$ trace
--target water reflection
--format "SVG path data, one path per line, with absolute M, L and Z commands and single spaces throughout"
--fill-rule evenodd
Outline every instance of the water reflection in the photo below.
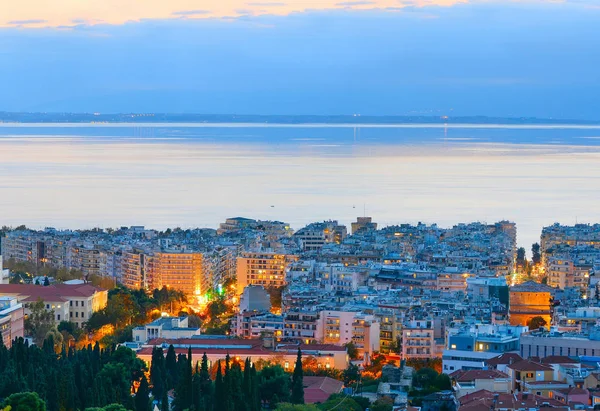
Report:
M 239 215 L 288 221 L 296 228 L 312 220 L 336 218 L 347 224 L 366 206 L 367 213 L 383 225 L 419 221 L 449 225 L 460 221 L 512 219 L 519 225 L 519 242 L 527 246 L 538 239 L 541 226 L 555 222 L 598 221 L 600 205 L 600 147 L 596 130 L 432 129 L 364 129 L 356 139 L 353 129 L 325 128 L 157 128 L 150 132 L 140 132 L 130 127 L 65 128 L 61 127 L 12 128 L 0 127 L 0 224 L 26 224 L 34 226 L 81 227 L 141 224 L 159 228 L 170 226 L 215 226 L 227 217 Z

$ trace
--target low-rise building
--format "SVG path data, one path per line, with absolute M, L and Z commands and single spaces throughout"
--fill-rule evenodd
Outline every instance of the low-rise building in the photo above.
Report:
M 134 342 L 144 344 L 153 339 L 161 338 L 170 339 L 190 338 L 196 335 L 200 335 L 200 328 L 192 327 L 188 327 L 188 317 L 161 317 L 146 325 L 134 328 L 132 332 Z
M 595 357 L 600 356 L 600 334 L 597 332 L 587 334 L 579 333 L 563 333 L 554 331 L 550 332 L 543 330 L 537 330 L 521 335 L 520 348 L 520 353 L 523 358 L 537 357 L 541 358 L 549 356 L 590 356 Z
M 70 285 L 64 284 L 54 284 L 49 286 L 45 286 L 26 284 L 14 284 L 0 285 L 0 296 L 6 296 L 15 297 L 17 301 L 23 304 L 26 316 L 30 314 L 30 309 L 31 305 L 39 301 L 43 301 L 46 309 L 54 311 L 55 320 L 57 324 L 63 321 L 71 321 L 80 327 L 90 318 L 93 313 L 106 307 L 108 296 L 107 290 L 105 290 L 95 287 L 90 284 L 85 283 L 83 284 Z
M 512 389 L 512 384 L 511 380 L 507 374 L 503 372 L 495 370 L 458 370 L 449 375 L 453 381 L 455 390 L 459 398 L 480 390 L 486 390 L 501 393 L 510 393 Z
M 6 347 L 10 348 L 13 340 L 20 337 L 24 337 L 24 310 L 22 304 L 19 303 L 15 297 L 0 297 L 0 333 L 3 342 Z
M 506 370 L 512 382 L 512 390 L 524 391 L 524 384 L 535 381 L 553 381 L 554 369 L 550 366 L 546 365 L 526 359 L 511 364 L 507 366 Z
M 151 341 L 137 352 L 137 356 L 141 359 L 150 367 L 152 359 L 152 350 L 154 346 L 161 346 L 165 348 L 165 353 L 169 345 L 173 344 L 176 354 L 187 354 L 189 348 L 192 350 L 192 363 L 201 362 L 203 354 L 207 355 L 210 367 L 219 360 L 224 360 L 227 355 L 234 360 L 243 362 L 248 357 L 253 363 L 261 360 L 279 364 L 287 370 L 293 370 L 299 348 L 304 359 L 309 359 L 316 364 L 318 368 L 343 370 L 348 367 L 349 361 L 345 347 L 329 344 L 278 344 L 272 345 L 265 340 L 255 339 L 207 338 L 195 338 L 171 340 L 167 339 L 157 339 Z

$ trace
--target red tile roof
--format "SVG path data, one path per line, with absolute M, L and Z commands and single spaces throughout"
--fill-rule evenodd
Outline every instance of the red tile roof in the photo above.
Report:
M 342 392 L 343 386 L 343 382 L 328 377 L 314 376 L 305 376 L 303 379 L 304 393 L 305 403 L 323 403 L 333 394 Z
M 487 360 L 486 363 L 489 366 L 507 365 L 524 360 L 521 356 L 516 353 L 507 352 L 509 353 L 504 353 L 498 356 Z
M 500 371 L 494 370 L 458 370 L 450 374 L 450 377 L 459 382 L 469 382 L 477 380 L 486 379 L 508 378 L 508 375 Z
M 28 302 L 40 299 L 53 302 L 66 301 L 68 297 L 83 298 L 87 298 L 93 296 L 96 292 L 106 291 L 88 284 L 79 284 L 75 285 L 59 284 L 55 284 L 47 286 L 28 284 L 2 284 L 0 287 L 0 295 L 5 294 L 16 295 L 24 297 L 23 300 Z
M 553 371 L 553 368 L 547 365 L 545 365 L 526 359 L 528 360 L 522 360 L 509 365 L 507 367 L 516 371 Z
M 459 399 L 461 404 L 458 410 L 465 411 L 478 411 L 483 410 L 484 405 L 489 411 L 496 400 L 495 408 L 502 409 L 524 409 L 538 408 L 546 404 L 552 406 L 564 406 L 564 404 L 556 400 L 530 394 L 524 395 L 522 393 L 516 394 L 496 393 L 485 390 L 482 390 L 466 395 Z
M 546 364 L 575 364 L 579 362 L 566 356 L 548 356 L 541 359 L 541 363 Z

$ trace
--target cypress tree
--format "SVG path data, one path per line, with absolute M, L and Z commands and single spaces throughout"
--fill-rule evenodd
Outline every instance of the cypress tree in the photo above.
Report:
M 135 411 L 151 411 L 149 397 L 149 385 L 147 380 L 145 376 L 142 376 L 139 387 L 135 396 L 134 404 L 135 408 Z
M 212 386 L 212 382 L 210 378 L 210 374 L 208 364 L 208 359 L 206 353 L 204 353 L 202 359 L 201 367 L 200 372 L 200 387 L 202 399 L 204 404 L 203 409 L 207 411 L 212 410 L 213 398 Z
M 180 355 L 179 358 L 178 365 L 180 372 L 177 385 L 175 389 L 175 399 L 174 406 L 175 410 L 180 411 L 185 410 L 190 408 L 193 402 L 192 383 L 191 349 L 188 350 L 188 355 Z
M 152 354 L 152 360 L 150 372 L 150 378 L 152 386 L 152 393 L 155 398 L 162 398 L 163 394 L 166 390 L 166 373 L 164 353 L 162 347 L 154 347 Z
M 218 360 L 217 365 L 217 371 L 215 381 L 215 393 L 213 405 L 213 411 L 222 411 L 224 406 L 226 402 L 226 395 L 222 374 L 220 360 Z
M 257 373 L 256 368 L 254 364 L 252 364 L 251 369 L 250 375 L 251 383 L 251 394 L 250 403 L 251 407 L 249 408 L 253 411 L 260 411 L 262 408 L 262 404 L 260 395 L 259 390 L 259 379 Z
M 166 390 L 164 390 L 163 393 L 161 400 L 161 405 L 160 410 L 163 411 L 170 411 L 170 409 L 168 399 L 168 395 Z
M 302 356 L 300 348 L 298 349 L 297 358 L 292 379 L 292 384 L 291 403 L 298 404 L 304 404 L 304 396 L 303 377 L 302 360 Z
M 176 383 L 178 369 L 177 364 L 177 358 L 173 344 L 168 347 L 165 363 L 165 367 L 167 372 L 167 380 L 166 389 L 169 390 L 175 387 L 175 381 Z

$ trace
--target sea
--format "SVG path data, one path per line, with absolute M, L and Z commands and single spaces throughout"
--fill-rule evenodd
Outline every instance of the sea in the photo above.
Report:
M 557 222 L 564 224 L 600 222 L 600 126 L 565 125 L 423 124 L 352 124 L 210 124 L 206 123 L 118 124 L 9 124 L 0 124 L 0 225 L 26 225 L 33 228 L 101 228 L 140 225 L 160 229 L 171 227 L 216 227 L 227 218 L 239 216 L 288 222 L 295 230 L 311 222 L 333 219 L 348 225 L 359 216 L 370 216 L 381 226 L 420 222 L 447 227 L 461 222 L 510 220 L 517 223 L 519 244 L 529 249 L 539 238 L 542 227 Z

